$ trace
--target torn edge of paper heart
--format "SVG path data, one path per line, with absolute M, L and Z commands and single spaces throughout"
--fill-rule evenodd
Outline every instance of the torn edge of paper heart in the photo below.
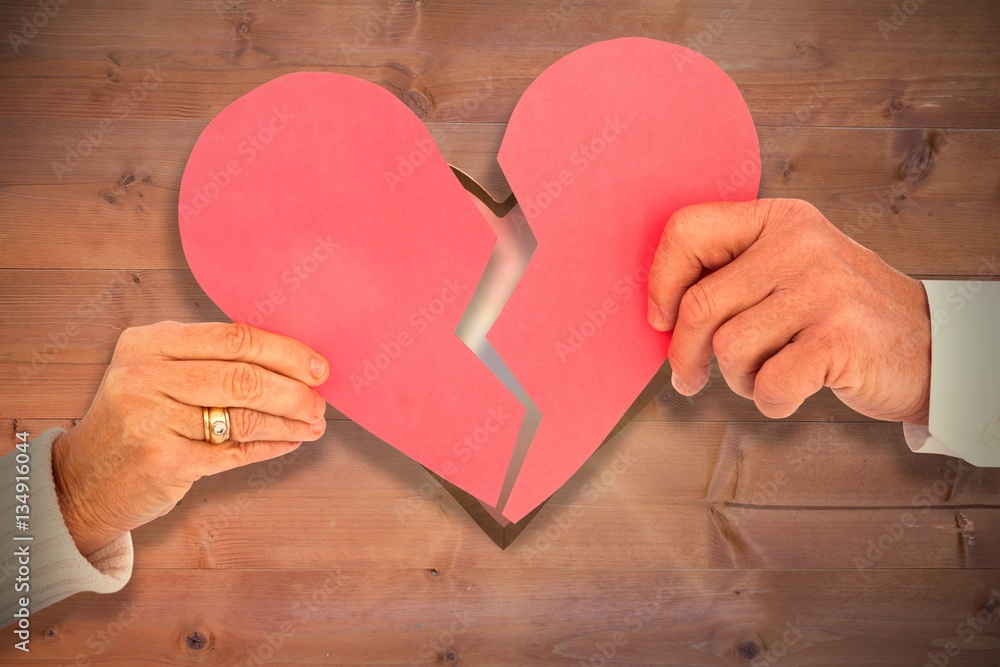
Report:
M 527 455 L 541 419 L 541 413 L 520 383 L 486 337 L 524 273 L 537 246 L 537 241 L 513 194 L 503 202 L 498 202 L 471 176 L 452 165 L 452 169 L 459 181 L 469 193 L 473 201 L 497 238 L 493 251 L 455 333 L 519 401 L 526 409 L 496 507 L 480 501 L 485 510 L 503 527 L 511 522 L 502 513 Z

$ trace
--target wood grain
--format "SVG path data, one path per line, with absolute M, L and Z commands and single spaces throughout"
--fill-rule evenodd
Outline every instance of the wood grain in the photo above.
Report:
M 10 308 L 0 311 L 0 325 L 7 334 L 0 342 L 0 418 L 82 418 L 101 380 L 122 329 L 167 319 L 184 322 L 228 321 L 197 285 L 189 271 L 88 271 L 33 270 L 0 270 L 0 291 L 11 295 Z M 707 389 L 696 397 L 682 396 L 671 390 L 666 372 L 654 380 L 655 388 L 662 388 L 635 418 L 676 421 L 765 420 L 750 402 L 731 392 L 715 366 Z M 794 418 L 798 420 L 830 419 L 852 421 L 867 419 L 843 406 L 828 390 L 808 400 Z M 333 407 L 327 411 L 332 419 L 341 416 Z M 73 279 L 67 283 L 66 273 L 72 273 Z
M 994 635 L 973 632 L 973 642 L 963 642 L 977 618 L 995 618 L 998 570 L 882 570 L 865 580 L 851 570 L 636 570 L 621 568 L 575 572 L 569 581 L 556 569 L 429 571 L 428 567 L 396 568 L 383 566 L 376 570 L 246 570 L 219 572 L 196 570 L 137 570 L 128 588 L 113 598 L 82 593 L 35 616 L 44 634 L 28 662 L 38 662 L 41 656 L 78 656 L 95 664 L 208 664 L 483 665 L 509 666 L 602 664 L 711 666 L 756 664 L 921 666 L 950 640 L 961 642 L 961 651 L 948 665 L 994 665 L 999 646 Z M 1 658 L 15 659 L 9 642 L 0 646 Z
M 743 666 L 1000 665 L 1000 471 L 908 451 L 899 426 L 860 418 L 824 389 L 781 423 L 765 419 L 715 372 L 706 390 L 692 399 L 674 394 L 664 367 L 630 421 L 545 505 L 507 551 L 500 550 L 426 471 L 330 407 L 324 439 L 279 459 L 200 480 L 173 512 L 134 531 L 135 571 L 126 589 L 114 595 L 79 594 L 34 615 L 31 655 L 0 641 L 1 664 L 288 664 L 500 666 L 722 665 Z M 1000 5 L 992 0 L 662 0 L 580 0 L 467 2 L 459 0 L 181 0 L 173 1 L 51 0 L 58 9 L 27 41 L 10 41 L 40 9 L 39 0 L 11 0 L 0 5 L 0 437 L 0 454 L 11 450 L 15 432 L 70 426 L 85 413 L 123 328 L 169 319 L 191 322 L 224 319 L 188 272 L 177 232 L 177 193 L 186 158 L 207 121 L 238 96 L 283 73 L 316 69 L 361 76 L 391 91 L 425 121 L 444 155 L 502 201 L 510 190 L 495 160 L 507 119 L 523 89 L 550 63 L 586 43 L 637 34 L 693 46 L 719 63 L 740 86 L 757 124 L 762 148 L 761 196 L 801 197 L 814 203 L 842 230 L 911 276 L 962 279 L 1000 278 Z
M 371 561 L 400 568 L 415 560 L 446 570 L 482 567 L 504 569 L 538 565 L 574 570 L 600 568 L 856 568 L 861 573 L 880 568 L 992 567 L 1000 558 L 1000 469 L 981 469 L 940 456 L 899 456 L 906 451 L 898 424 L 797 424 L 785 423 L 669 424 L 633 421 L 603 448 L 547 504 L 506 552 L 485 539 L 459 539 L 463 532 L 476 528 L 457 503 L 419 466 L 349 421 L 331 421 L 325 438 L 280 460 L 260 464 L 199 481 L 174 512 L 134 532 L 137 568 L 253 569 L 360 567 Z M 394 538 L 386 542 L 365 539 L 372 526 L 380 526 Z M 352 545 L 349 550 L 300 548 L 309 539 L 324 544 Z M 17 427 L 36 434 L 51 423 L 19 420 Z
M 892 24 L 893 3 L 861 0 L 815 2 L 732 0 L 603 3 L 598 0 L 555 2 L 502 2 L 467 5 L 463 0 L 362 2 L 186 2 L 178 12 L 170 4 L 150 2 L 122 5 L 107 0 L 65 6 L 46 29 L 15 55 L 8 49 L 0 65 L 7 116 L 26 118 L 104 117 L 112 113 L 133 118 L 211 119 L 229 100 L 278 75 L 300 70 L 334 70 L 375 81 L 400 96 L 425 120 L 451 122 L 505 122 L 522 90 L 551 62 L 586 43 L 636 34 L 696 47 L 725 68 L 740 86 L 758 124 L 788 126 L 996 128 L 1000 113 L 994 100 L 999 91 L 1000 49 L 996 39 L 997 5 L 991 0 L 925 3 L 896 30 L 884 36 L 879 21 Z M 37 10 L 37 3 L 24 0 L 7 4 L 0 28 L 4 34 L 19 27 L 21 16 Z M 128 101 L 136 88 L 148 93 L 133 103 Z
M 904 272 L 929 276 L 976 274 L 1000 276 L 1000 219 L 997 184 L 1000 180 L 1000 131 L 911 130 L 878 130 L 764 127 L 759 129 L 763 156 L 761 196 L 808 198 L 844 231 Z M 52 165 L 66 165 L 66 154 L 95 126 L 92 120 L 11 120 L 0 125 L 0 152 L 23 157 L 0 165 L 0 206 L 4 212 L 2 268 L 136 269 L 186 269 L 177 228 L 177 193 L 187 156 L 205 123 L 190 121 L 128 121 L 117 124 L 102 143 L 67 174 Z M 433 123 L 429 126 L 445 157 L 485 186 L 497 200 L 504 200 L 510 192 L 495 160 L 505 125 Z M 39 221 L 43 219 L 52 238 L 43 254 L 33 245 Z M 132 241 L 138 228 L 149 242 L 137 244 Z

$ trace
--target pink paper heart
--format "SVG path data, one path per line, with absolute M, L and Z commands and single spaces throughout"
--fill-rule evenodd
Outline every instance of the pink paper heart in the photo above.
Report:
M 499 503 L 525 408 L 454 333 L 490 257 L 495 236 L 438 151 L 425 126 L 394 95 L 366 81 L 330 72 L 285 75 L 253 90 L 224 109 L 203 132 L 192 153 L 181 184 L 179 220 L 185 254 L 198 283 L 229 317 L 306 341 L 331 361 L 332 374 L 320 393 L 348 417 L 447 480 L 493 507 Z M 488 337 L 543 416 L 501 511 L 515 522 L 547 499 L 588 459 L 666 359 L 670 337 L 646 325 L 646 273 L 664 223 L 677 208 L 702 201 L 752 199 L 759 183 L 759 150 L 752 119 L 735 85 L 721 69 L 693 50 L 649 39 L 629 38 L 589 45 L 556 62 L 528 87 L 511 116 L 498 159 L 539 243 L 527 270 Z

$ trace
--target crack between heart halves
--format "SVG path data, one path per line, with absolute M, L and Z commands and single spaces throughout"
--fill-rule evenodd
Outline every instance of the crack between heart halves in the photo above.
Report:
M 497 236 L 497 241 L 485 268 L 455 333 L 515 397 L 526 409 L 496 507 L 492 509 L 483 504 L 500 523 L 508 522 L 501 514 L 506 504 L 541 420 L 540 412 L 516 377 L 486 338 L 521 278 L 537 245 L 534 235 L 513 195 L 501 203 L 497 202 L 477 183 L 465 174 L 453 168 L 458 179 L 469 192 L 492 212 L 493 216 L 484 216 Z

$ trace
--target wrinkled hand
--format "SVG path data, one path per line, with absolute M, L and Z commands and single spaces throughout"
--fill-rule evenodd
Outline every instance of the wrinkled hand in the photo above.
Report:
M 59 502 L 66 524 L 80 551 L 87 556 L 124 533 L 170 511 L 200 477 L 286 454 L 304 442 L 318 439 L 325 429 L 325 400 L 311 388 L 327 380 L 328 363 L 301 342 L 239 324 L 162 322 L 123 331 L 93 403 L 82 421 L 53 444 L 53 468 Z M 204 441 L 202 406 L 230 408 L 230 441 L 216 446 Z
M 880 419 L 927 424 L 929 404 L 930 358 L 930 323 L 925 291 L 919 282 L 902 274 L 836 229 L 816 208 L 804 201 L 772 199 L 741 203 L 716 203 L 692 206 L 675 212 L 665 227 L 649 277 L 649 323 L 660 331 L 674 330 L 669 354 L 675 390 L 688 396 L 698 392 L 708 380 L 713 351 L 726 382 L 737 394 L 751 399 L 767 417 L 784 418 L 795 412 L 804 400 L 824 386 L 830 386 L 838 398 L 857 412 Z

